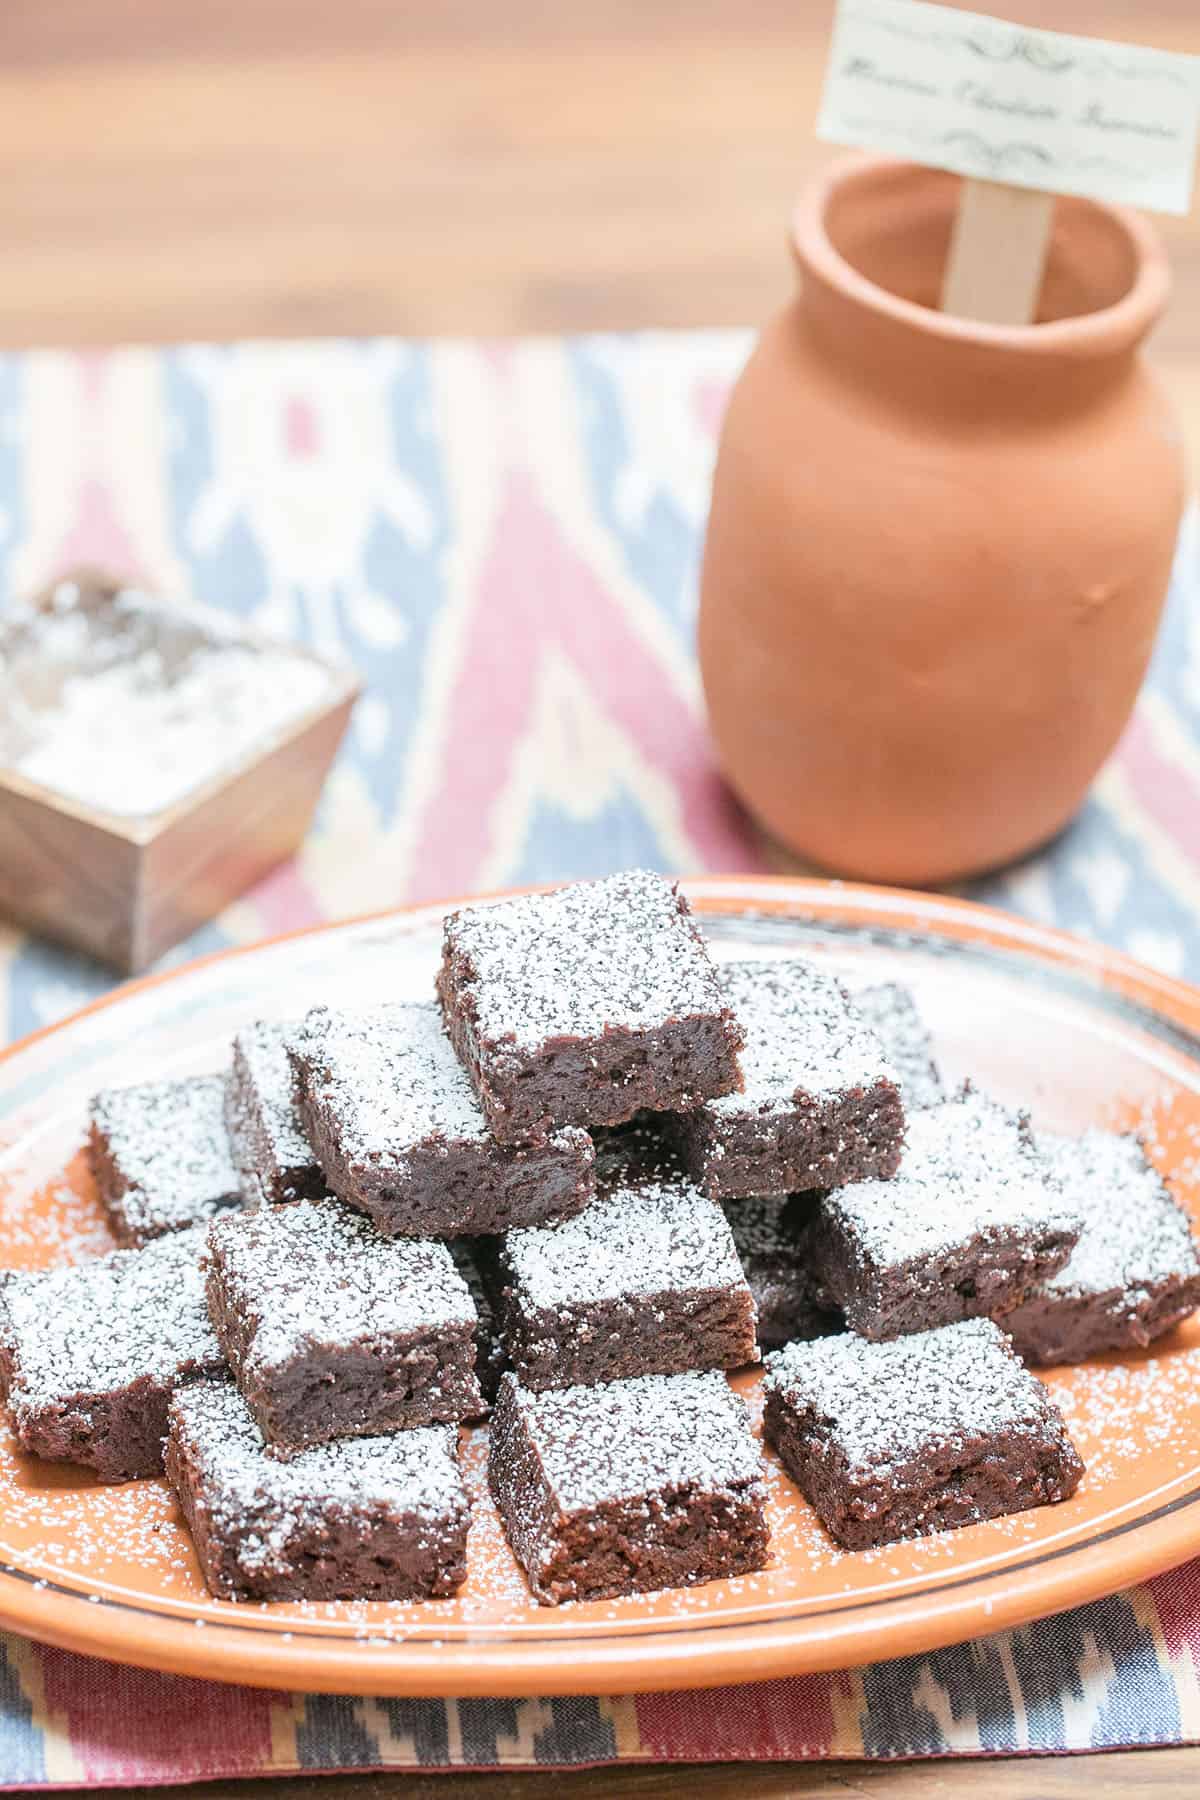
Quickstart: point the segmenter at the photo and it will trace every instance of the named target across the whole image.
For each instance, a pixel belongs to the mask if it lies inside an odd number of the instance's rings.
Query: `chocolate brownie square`
[[[326,1191],[324,1177],[306,1137],[296,1101],[294,1076],[287,1050],[287,1038],[296,1026],[259,1020],[234,1038],[232,1072],[226,1087],[225,1117],[232,1157],[240,1175],[243,1198],[247,1206],[323,1196]]]
[[[556,1225],[509,1232],[497,1247],[500,1331],[513,1365],[525,1385],[536,1390],[704,1368],[732,1368],[757,1360],[754,1303],[739,1263],[730,1228],[719,1206],[683,1180],[610,1186],[579,1216]]]
[[[727,1202],[724,1207],[744,1274],[756,1305],[758,1342],[762,1348],[774,1347],[795,1339],[808,1339],[845,1330],[843,1314],[828,1304],[811,1267],[808,1233],[816,1209],[816,1196],[800,1194],[787,1197],[772,1196]]]
[[[770,1355],[764,1388],[766,1436],[835,1541],[850,1551],[971,1524],[1065,1499],[1075,1491],[1084,1469],[1048,1391],[1021,1365],[1002,1330],[991,1321],[978,1318],[878,1344],[850,1334],[787,1347]]]
[[[598,1600],[750,1573],[765,1566],[768,1548],[763,1467],[744,1405],[718,1373],[694,1372],[532,1394],[507,1373],[502,1382],[491,1429],[488,1476],[510,1543],[536,1598],[546,1606],[570,1600]]]
[[[694,1181],[715,1199],[773,1195],[892,1175],[899,1165],[904,1132],[904,1115],[897,1082],[876,1036],[858,1015],[835,979],[808,964],[798,961],[726,964],[720,971],[723,993],[745,1031],[742,1091],[720,1096],[675,1122],[683,1164]]]
[[[386,1239],[362,1216],[332,1201],[307,1201],[219,1218],[209,1229],[206,1291],[210,1315],[237,1382],[266,1440],[282,1454],[331,1439],[475,1417],[483,1407],[475,1372],[477,1315],[470,1294],[445,1245],[428,1240]]]
[[[455,913],[447,917],[438,989],[449,1033],[480,1097],[494,1135],[504,1143],[541,1142],[555,1125],[617,1125],[643,1109],[680,1110],[741,1086],[737,1055],[743,1039],[685,898],[664,878],[643,869]]]
[[[1067,1263],[1002,1320],[1020,1355],[1041,1365],[1079,1361],[1101,1352],[1148,1345],[1200,1306],[1200,1254],[1187,1216],[1148,1159],[1138,1136],[1092,1129],[1077,1137],[1038,1133],[1037,1144],[1083,1223],[1079,1239]]]
[[[889,1182],[863,1182],[834,1190],[821,1199],[809,1239],[814,1270],[826,1294],[843,1309],[851,1330],[878,1340],[978,1316],[1000,1316],[1065,1264],[1080,1234],[1081,1221],[1074,1205],[1062,1194],[1030,1140],[1026,1123],[977,1092],[967,1091],[952,1101],[913,1114],[909,1122],[907,1148],[900,1173]]]
[[[208,1075],[107,1089],[96,1094],[91,1102],[89,1158],[100,1198],[119,1244],[137,1247],[163,1234],[205,1222],[220,1210],[241,1201],[240,1179],[232,1160],[224,1118],[225,1076]]]
[[[103,1481],[120,1481],[160,1473],[169,1397],[182,1381],[223,1370],[224,1359],[208,1318],[200,1262],[204,1239],[203,1227],[163,1237],[140,1250],[119,1250],[97,1260],[41,1271],[5,1273],[0,1290],[0,1378],[21,1447],[39,1457],[77,1463],[93,1468]]]
[[[289,1043],[306,1130],[329,1184],[342,1199],[368,1213],[382,1232],[443,1237],[496,1232],[578,1212],[593,1195],[594,1150],[588,1134],[578,1127],[552,1131],[541,1145],[517,1148],[498,1144],[443,1027],[436,1004],[393,1004],[361,1014],[315,1009]]]
[[[411,1600],[452,1595],[464,1580],[470,1510],[459,1469],[455,1428],[434,1426],[316,1446],[283,1463],[269,1454],[246,1403],[230,1381],[205,1381],[180,1389],[171,1404],[165,1464],[192,1536],[206,1584],[216,1598],[264,1601]]]
[[[907,1110],[916,1110],[936,1104],[946,1098],[940,1071],[934,1055],[932,1040],[911,991],[897,983],[879,983],[853,989],[851,996],[854,1006],[875,1033],[898,1080],[904,1105]]]

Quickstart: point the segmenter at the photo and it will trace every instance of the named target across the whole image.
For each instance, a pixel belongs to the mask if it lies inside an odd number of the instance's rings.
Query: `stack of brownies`
[[[1098,1131],[1050,1139],[969,1086],[947,1098],[911,995],[892,985],[855,993],[800,960],[715,965],[682,897],[660,876],[640,871],[458,912],[448,917],[436,999],[249,1025],[235,1040],[230,1073],[109,1091],[94,1099],[90,1143],[98,1190],[123,1249],[90,1264],[4,1277],[0,1369],[19,1441],[32,1453],[88,1464],[109,1481],[168,1472],[214,1595],[255,1599],[408,1599],[450,1594],[464,1581],[470,1507],[458,1464],[458,1426],[490,1415],[489,1482],[513,1550],[538,1601],[600,1598],[754,1572],[770,1558],[762,1458],[745,1405],[724,1378],[768,1351],[764,1427],[784,1466],[838,1543],[853,1550],[1067,1498],[1083,1469],[1049,1393],[1025,1367],[1150,1341],[1200,1303],[1200,1264],[1187,1221],[1134,1138]]]

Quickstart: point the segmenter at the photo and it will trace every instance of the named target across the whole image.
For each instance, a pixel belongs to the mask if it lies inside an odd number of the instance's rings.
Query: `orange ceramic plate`
[[[468,1584],[454,1601],[415,1605],[237,1606],[209,1599],[168,1491],[156,1480],[105,1489],[76,1469],[28,1460],[0,1433],[0,1623],[58,1645],[186,1674],[301,1689],[401,1695],[611,1692],[750,1680],[922,1651],[1068,1607],[1146,1577],[1200,1552],[1200,1326],[1187,1326],[1147,1352],[1049,1375],[1089,1470],[1069,1503],[867,1554],[839,1554],[778,1468],[770,1470],[771,1563],[764,1573],[682,1592],[545,1610],[529,1601],[481,1482],[483,1433],[475,1433],[466,1454],[476,1498]],[[917,991],[950,1078],[971,1074],[1003,1098],[1026,1101],[1048,1126],[1138,1122],[1182,1198],[1194,1208],[1200,1099],[1200,993],[1106,951],[963,902],[819,882],[712,878],[687,884],[720,957],[812,955],[858,978],[899,976]],[[0,1265],[35,1265],[103,1250],[108,1242],[79,1153],[88,1094],[100,1084],[220,1067],[237,1024],[255,1016],[292,1016],[309,1001],[428,995],[438,952],[440,908],[429,908],[300,934],[137,984],[12,1050],[0,1064]],[[756,1378],[738,1381],[753,1402]]]

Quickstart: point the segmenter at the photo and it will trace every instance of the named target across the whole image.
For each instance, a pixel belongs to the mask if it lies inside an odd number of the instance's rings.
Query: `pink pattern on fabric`
[[[285,444],[288,454],[295,460],[311,460],[318,455],[320,447],[320,431],[316,411],[312,402],[301,396],[292,396],[286,401],[284,423]]]
[[[139,563],[135,547],[120,522],[110,488],[97,477],[88,477],[81,482],[77,498],[74,521],[54,558],[55,569],[60,572],[82,564],[95,564],[131,579],[145,579],[145,572]]]
[[[1147,1587],[1152,1596],[1168,1654],[1175,1657],[1188,1650],[1200,1675],[1200,1559],[1196,1559],[1148,1582]]]
[[[234,1771],[251,1775],[273,1766],[271,1709],[290,1704],[287,1696],[249,1687],[233,1687],[121,1666],[51,1648],[40,1650],[47,1712],[64,1720],[85,1781],[93,1784],[140,1783],[207,1778]]]
[[[694,411],[700,428],[715,441],[721,428],[731,391],[728,382],[712,380],[700,380],[697,384],[694,399]]]
[[[834,1732],[830,1676],[808,1676],[736,1687],[637,1696],[636,1706],[642,1750],[653,1759],[723,1760],[734,1754],[742,1757],[792,1759],[818,1758],[830,1753]]]
[[[251,896],[261,928],[261,935],[267,937],[323,922],[325,915],[319,901],[304,878],[297,860],[292,859],[276,868],[254,887]]]
[[[444,726],[441,768],[417,835],[409,900],[466,892],[481,884],[480,871],[494,846],[494,810],[511,774],[514,749],[527,727],[539,676],[539,658],[554,649],[562,653],[590,684],[598,702],[675,794],[682,826],[702,867],[756,870],[765,866],[715,768],[705,731],[591,567],[576,554],[526,475],[513,474],[500,506],[468,628],[462,664]]]
[[[1200,784],[1186,771],[1163,755],[1156,744],[1152,726],[1143,714],[1135,713],[1118,750],[1119,764],[1139,804],[1170,839],[1175,848],[1200,865]]]

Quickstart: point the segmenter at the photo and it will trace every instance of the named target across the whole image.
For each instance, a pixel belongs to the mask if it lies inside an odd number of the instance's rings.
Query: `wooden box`
[[[170,617],[211,623],[223,642],[264,654],[288,653],[324,671],[327,679],[319,698],[250,750],[236,755],[169,804],[147,813],[112,812],[53,788],[0,760],[0,912],[32,930],[73,946],[128,974],[142,971],[294,851],[303,839],[360,689],[357,675],[298,646],[280,646],[250,631],[232,630],[227,617],[190,607]],[[64,613],[64,593],[84,612],[97,616],[122,593],[122,584],[85,570],[58,584],[21,617],[24,629],[39,610]],[[3,710],[12,716],[20,658],[4,652],[15,625],[0,623],[0,695],[8,694]]]

